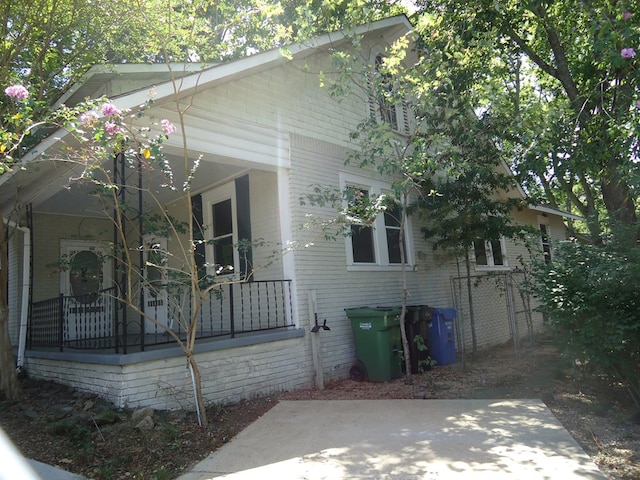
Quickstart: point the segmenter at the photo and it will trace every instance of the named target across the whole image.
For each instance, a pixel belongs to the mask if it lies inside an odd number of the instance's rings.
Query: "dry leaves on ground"
[[[349,379],[328,382],[324,390],[299,390],[224,406],[211,407],[209,412],[210,424],[206,429],[197,427],[194,414],[182,412],[154,412],[149,430],[137,429],[131,412],[118,410],[95,396],[79,392],[48,382],[22,381],[27,395],[24,402],[0,401],[0,424],[26,456],[96,479],[173,479],[226,442],[281,400],[324,399],[328,400],[398,398],[408,399],[507,398],[541,398],[611,480],[640,479],[640,427],[628,421],[635,409],[620,386],[597,375],[585,375],[573,366],[570,358],[562,355],[552,343],[547,341],[530,348],[522,348],[517,358],[509,346],[481,352],[462,369],[460,363],[436,367],[426,373],[413,376],[414,385],[406,385],[403,378],[384,383],[355,382]]]

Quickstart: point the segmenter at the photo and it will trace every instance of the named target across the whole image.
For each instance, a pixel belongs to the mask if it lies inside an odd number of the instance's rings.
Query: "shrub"
[[[599,245],[583,244],[573,241],[559,243],[552,263],[546,264],[541,262],[535,265],[533,274],[535,291],[541,300],[541,310],[547,314],[558,338],[566,343],[580,359],[585,360],[620,379],[628,388],[636,404],[640,404],[640,247],[611,241]]]

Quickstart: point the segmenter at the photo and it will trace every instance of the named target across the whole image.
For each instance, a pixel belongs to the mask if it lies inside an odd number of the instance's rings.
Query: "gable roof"
[[[372,35],[379,34],[386,42],[390,43],[412,31],[413,27],[405,15],[399,15],[356,27],[352,32],[338,31],[326,34],[281,48],[277,48],[253,54],[240,59],[224,63],[210,64],[190,63],[146,64],[124,64],[102,65],[92,67],[83,78],[68,91],[58,102],[73,105],[92,95],[98,87],[116,76],[149,78],[149,87],[155,85],[156,94],[155,101],[160,102],[171,97],[174,93],[171,79],[172,75],[180,80],[180,94],[184,96],[191,95],[195,89],[202,89],[219,82],[231,80],[236,77],[243,77],[293,59],[302,59],[320,50],[326,50],[339,47],[347,42],[354,35]],[[137,91],[133,91],[111,97],[121,108],[134,108],[148,99],[147,88],[143,88]]]
[[[104,85],[117,78],[131,79],[137,84],[136,88],[113,95],[107,95],[118,108],[136,110],[148,100],[151,87],[155,91],[154,106],[170,102],[176,94],[172,78],[176,78],[180,96],[186,97],[198,91],[260,72],[295,59],[303,59],[319,51],[327,51],[347,44],[353,34],[379,36],[385,43],[390,43],[412,31],[412,25],[404,14],[360,26],[349,32],[341,31],[324,34],[304,42],[299,42],[282,49],[273,49],[226,63],[204,65],[195,63],[102,65],[92,67],[83,78],[59,99],[58,104],[76,105],[88,97],[96,98],[105,95]],[[46,161],[38,164],[38,169],[21,169],[17,164],[13,173],[0,176],[0,198],[0,204],[8,212],[16,200],[16,192],[20,191],[20,203],[28,203],[41,201],[60,188],[77,166],[64,162]],[[45,139],[24,155],[21,166],[29,165],[46,154],[54,158],[64,144],[64,140],[69,134],[66,130],[60,129]]]

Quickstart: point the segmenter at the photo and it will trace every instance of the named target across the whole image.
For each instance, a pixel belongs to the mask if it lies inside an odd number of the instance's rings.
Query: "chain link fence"
[[[463,356],[473,350],[475,342],[476,351],[500,345],[511,344],[514,350],[514,354],[518,355],[523,347],[535,345],[535,337],[545,322],[543,315],[535,310],[537,303],[528,286],[528,274],[520,269],[507,272],[491,272],[476,275],[451,278],[451,286],[457,315],[456,324],[456,337],[457,349]]]

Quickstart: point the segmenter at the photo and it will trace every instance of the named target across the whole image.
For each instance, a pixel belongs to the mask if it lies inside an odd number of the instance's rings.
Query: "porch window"
[[[249,177],[246,175],[213,190],[203,193],[198,201],[194,203],[194,215],[196,219],[201,210],[202,218],[200,232],[205,242],[204,255],[207,275],[233,275],[239,278],[247,278],[253,267],[252,250],[250,245],[251,239],[251,226]],[[202,259],[202,252],[195,253]],[[200,210],[195,211],[196,203]],[[243,245],[239,252],[239,243]]]
[[[232,274],[235,270],[235,265],[233,241],[234,233],[231,198],[212,205],[213,254],[213,258],[217,274]]]
[[[94,251],[84,250],[77,253],[71,258],[69,269],[69,279],[71,290],[71,295],[77,299],[80,303],[92,303],[95,299],[92,295],[97,293],[100,290],[103,278],[102,265],[103,261]]]
[[[350,226],[350,232],[346,239],[347,263],[350,268],[373,268],[399,266],[401,262],[400,247],[400,221],[398,205],[390,204],[386,210],[367,222],[355,223]],[[365,208],[366,200],[376,198],[389,191],[389,186],[384,183],[344,173],[340,175],[343,188],[350,194],[347,195],[350,209],[360,219],[366,215]],[[411,245],[404,241],[406,263],[411,265]],[[408,238],[409,225],[406,225],[404,239]],[[362,200],[362,205],[357,204]]]
[[[229,184],[206,193],[202,194],[203,207],[204,235],[206,243],[205,252],[207,271],[208,275],[231,275],[236,273],[239,262],[238,253],[235,247],[238,241],[237,236],[237,221],[234,183]]]
[[[477,268],[498,268],[507,267],[506,252],[504,239],[500,239],[494,240],[476,239],[473,244],[473,250]]]

